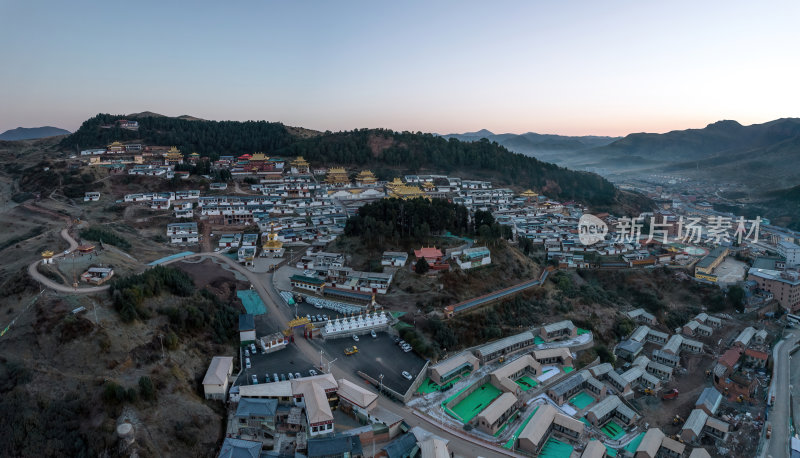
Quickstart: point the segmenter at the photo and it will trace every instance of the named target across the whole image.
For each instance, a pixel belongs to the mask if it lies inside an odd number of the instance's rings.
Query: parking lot
[[[383,385],[401,394],[405,393],[425,364],[425,360],[416,355],[413,351],[406,353],[394,342],[393,336],[385,332],[377,332],[377,338],[373,338],[368,335],[360,336],[359,343],[350,338],[333,339],[326,341],[314,340],[313,344],[323,349],[326,362],[335,359],[334,365],[355,375],[358,370],[377,380],[380,378],[380,374],[384,374]],[[344,349],[354,345],[358,347],[358,353],[348,356],[344,355]],[[412,375],[412,380],[408,380],[401,375],[404,370]]]
[[[276,372],[280,377],[281,374],[296,373],[300,373],[302,377],[306,377],[310,375],[308,370],[316,368],[314,362],[310,361],[298,350],[296,345],[290,343],[286,348],[271,353],[261,354],[260,351],[255,355],[250,356],[252,369],[244,369],[236,384],[247,385],[252,383],[251,378],[252,375],[257,375],[259,383],[265,383],[266,374],[269,374],[271,379]],[[318,366],[319,361],[315,362]]]

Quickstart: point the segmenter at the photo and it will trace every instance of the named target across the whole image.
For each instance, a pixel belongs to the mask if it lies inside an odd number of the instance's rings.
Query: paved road
[[[773,378],[770,393],[775,396],[775,401],[772,406],[769,416],[769,422],[772,426],[772,434],[765,447],[766,457],[781,458],[790,456],[789,448],[790,434],[790,423],[789,419],[790,411],[790,367],[791,359],[788,352],[797,344],[800,335],[796,332],[786,333],[784,339],[778,342],[773,349]]]
[[[43,275],[38,271],[37,267],[41,260],[37,260],[28,266],[28,274],[35,280],[44,286],[51,289],[61,292],[73,294],[91,294],[105,291],[109,289],[109,285],[99,286],[74,288],[70,286],[60,284],[53,281]],[[69,251],[72,252],[78,247],[78,243],[70,236],[67,227],[60,232],[62,238],[68,242],[69,246]],[[55,258],[64,257],[64,252],[52,256]]]

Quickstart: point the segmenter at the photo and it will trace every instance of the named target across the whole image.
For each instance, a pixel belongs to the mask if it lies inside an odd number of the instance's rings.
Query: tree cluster
[[[110,284],[109,293],[116,308],[124,322],[130,322],[136,319],[149,317],[150,313],[143,307],[144,299],[157,296],[164,292],[183,297],[191,296],[195,291],[195,285],[191,278],[185,273],[176,269],[160,266],[147,270],[141,274],[118,278]]]
[[[462,234],[471,232],[467,208],[461,205],[454,204],[442,199],[429,199],[420,198],[405,200],[393,198],[384,199],[362,206],[357,215],[348,219],[345,228],[345,235],[360,237],[362,241],[371,246],[382,246],[386,241],[396,244],[406,241],[420,241],[432,235],[448,232]]]
[[[116,246],[124,250],[129,250],[131,246],[128,240],[105,228],[97,226],[92,226],[88,228],[80,231],[80,237],[87,240],[100,241]]]
[[[139,124],[138,132],[117,127],[116,121],[126,117],[119,115],[99,114],[94,117],[86,120],[76,132],[64,138],[59,145],[64,148],[75,149],[102,147],[114,141],[140,141],[148,145],[176,146],[186,154],[193,152],[208,156],[213,160],[220,155],[260,152],[269,152],[289,146],[294,138],[282,124],[263,121],[246,121],[248,122],[191,120],[167,117],[142,117],[136,118]],[[106,128],[100,126],[112,126]]]

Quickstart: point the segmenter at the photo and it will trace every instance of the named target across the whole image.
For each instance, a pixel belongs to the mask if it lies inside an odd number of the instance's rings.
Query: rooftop
[[[531,331],[526,331],[519,334],[513,335],[485,345],[476,350],[478,353],[484,356],[500,351],[510,346],[527,341],[533,341],[534,337]]]
[[[221,385],[226,382],[228,373],[230,371],[233,364],[233,357],[223,356],[214,356],[212,359],[202,383],[210,385],[214,384],[217,385]]]
[[[311,439],[308,440],[308,456],[309,458],[335,456],[359,456],[363,454],[362,445],[359,436],[341,435],[332,437]]]
[[[277,399],[249,398],[241,398],[237,406],[235,417],[261,416],[272,417],[276,414],[278,403]]]

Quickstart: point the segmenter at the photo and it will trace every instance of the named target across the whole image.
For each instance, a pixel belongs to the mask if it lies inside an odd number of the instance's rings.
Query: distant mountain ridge
[[[768,147],[792,138],[800,137],[800,118],[783,118],[765,123],[744,126],[734,120],[723,120],[708,125],[704,128],[673,131],[662,134],[640,133],[631,134],[602,147],[595,149],[594,153],[599,155],[655,157],[663,161],[676,162],[706,158],[717,155]]]
[[[741,183],[757,191],[765,191],[796,186],[800,181],[800,118],[782,118],[769,122],[745,126],[733,120],[718,121],[703,128],[674,131],[662,134],[644,133],[631,134],[604,146],[561,154],[557,162],[561,165],[577,169],[596,171],[608,177],[628,177],[652,174],[674,174],[710,182],[722,182]]]
[[[619,137],[591,136],[567,136],[551,134],[542,134],[531,132],[520,134],[507,133],[501,134],[496,134],[486,129],[482,129],[476,132],[457,133],[440,135],[445,138],[455,138],[461,141],[470,142],[479,141],[484,138],[492,142],[496,142],[514,152],[545,159],[552,160],[554,156],[566,151],[574,152],[607,145],[621,138]]]
[[[62,135],[68,135],[72,132],[60,128],[49,126],[44,126],[42,127],[27,128],[21,127],[8,130],[0,134],[0,140],[11,141],[37,139]]]

